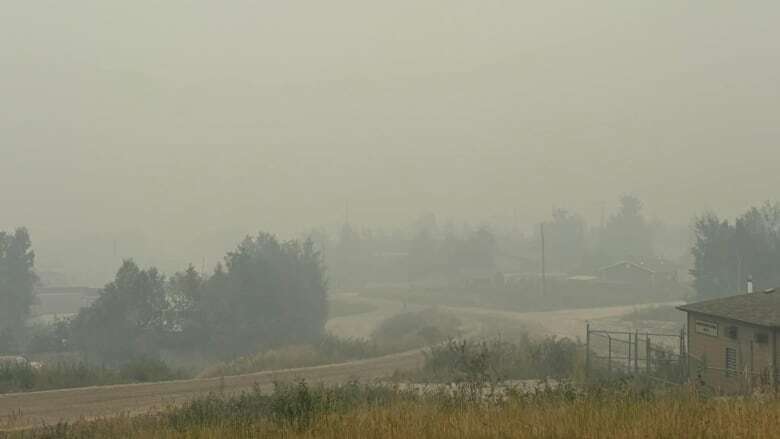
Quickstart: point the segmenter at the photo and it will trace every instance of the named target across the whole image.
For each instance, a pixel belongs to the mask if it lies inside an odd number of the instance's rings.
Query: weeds
[[[243,395],[227,398],[212,395],[159,414],[56,425],[12,435],[25,438],[176,437],[268,437],[311,438],[373,437],[379,439],[409,437],[449,438],[492,437],[520,438],[537,437],[613,437],[628,438],[661,437],[774,437],[780,425],[780,399],[757,400],[751,399],[726,400],[703,398],[692,388],[682,387],[672,391],[640,391],[631,382],[616,380],[597,387],[580,388],[569,385],[542,388],[535,392],[509,392],[505,398],[482,401],[464,400],[461,393],[410,391],[396,387],[350,383],[333,387],[311,386],[303,382],[277,385],[273,392],[266,395],[256,389]]]
[[[90,386],[130,383],[164,381],[186,377],[182,372],[173,370],[160,360],[152,358],[136,358],[118,369],[96,366],[83,362],[62,362],[35,367],[29,363],[11,364],[0,365],[0,393],[7,393],[83,387]]]
[[[551,337],[537,341],[525,336],[517,342],[510,342],[499,338],[483,341],[461,340],[451,340],[447,343],[431,347],[426,354],[426,361],[420,372],[413,379],[431,382],[463,382],[496,383],[509,379],[557,379],[568,378],[574,375],[580,346],[566,338]]]

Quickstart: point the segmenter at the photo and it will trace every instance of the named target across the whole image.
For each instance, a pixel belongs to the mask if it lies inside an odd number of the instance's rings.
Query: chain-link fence
[[[685,343],[686,339],[684,329],[677,333],[657,333],[633,331],[620,331],[595,329],[588,325],[586,339],[586,372],[589,378],[607,375],[631,375],[642,374],[655,378],[674,383],[682,382],[687,378],[686,349]]]

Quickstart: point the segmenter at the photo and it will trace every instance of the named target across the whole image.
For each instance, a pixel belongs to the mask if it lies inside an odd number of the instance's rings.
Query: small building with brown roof
[[[745,294],[687,304],[677,308],[687,313],[688,355],[688,369],[690,377],[724,393],[748,392],[762,386],[770,387],[776,384],[778,357],[777,341],[780,330],[780,292],[768,291]]]

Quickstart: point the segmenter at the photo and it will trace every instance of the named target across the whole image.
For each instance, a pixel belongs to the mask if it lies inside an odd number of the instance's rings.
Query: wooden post
[[[608,371],[611,375],[612,365],[612,342],[611,335],[609,334],[607,335],[608,339]]]
[[[772,373],[772,377],[768,380],[772,385],[772,391],[777,391],[777,330],[772,328],[772,344],[771,348],[772,356],[770,372]]]
[[[648,334],[646,332],[646,370],[647,374],[651,374],[651,347],[650,338]]]
[[[590,325],[588,322],[586,325],[586,371],[585,369],[586,380],[590,378],[590,369],[591,365],[590,356]]]
[[[541,284],[542,296],[546,296],[546,261],[545,236],[544,223],[541,223],[540,227],[541,245]]]
[[[630,374],[631,368],[632,354],[633,344],[632,339],[632,335],[629,331],[628,336],[628,354],[626,371]]]

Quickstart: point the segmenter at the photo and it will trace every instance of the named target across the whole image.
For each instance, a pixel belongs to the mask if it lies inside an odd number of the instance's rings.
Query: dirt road
[[[264,390],[270,389],[274,381],[288,381],[304,379],[311,383],[334,383],[357,379],[365,381],[389,375],[398,370],[418,369],[424,359],[421,349],[403,353],[342,364],[273,371],[223,378],[185,380],[170,382],[95,387],[4,395],[0,395],[0,429],[17,428],[112,415],[146,413],[213,392],[233,394],[258,386]],[[558,311],[522,313],[474,308],[447,308],[469,324],[475,324],[487,320],[509,319],[529,325],[542,333],[571,337],[581,336],[586,320],[620,315],[632,311],[632,306]],[[352,316],[330,323],[329,327],[342,336],[367,336],[381,319],[405,309],[401,304],[385,301],[376,301],[378,311],[361,316]]]
[[[235,394],[259,386],[263,391],[271,390],[274,381],[292,381],[304,379],[311,383],[340,383],[355,379],[366,381],[387,376],[398,370],[408,370],[420,367],[423,361],[422,349],[403,353],[342,364],[283,370],[220,378],[185,380],[169,382],[108,386],[0,395],[0,429],[13,429],[80,419],[122,414],[136,414],[149,412],[180,403],[200,395],[211,393]]]

